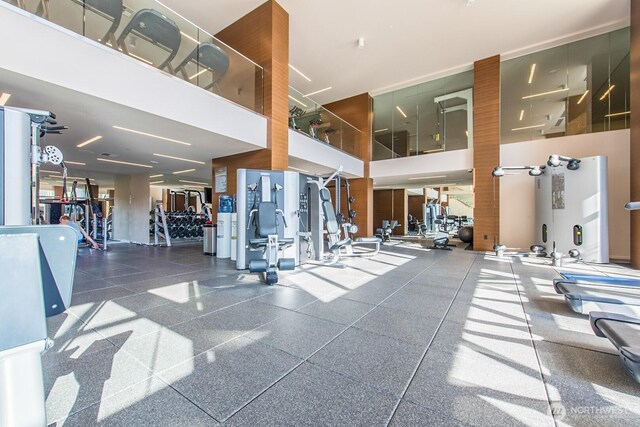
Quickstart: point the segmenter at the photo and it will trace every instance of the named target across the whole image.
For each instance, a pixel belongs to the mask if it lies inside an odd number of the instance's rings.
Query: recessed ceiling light
[[[81,162],[76,162],[72,161],[64,160],[64,163],[67,164],[80,165],[85,166],[86,164],[87,163]]]
[[[536,65],[534,62],[531,67],[530,74],[528,81],[528,84],[531,84],[533,80],[535,70],[536,66]]]
[[[614,89],[615,85],[611,85],[608,89],[599,99],[600,101],[604,100],[605,97]]]
[[[408,178],[408,180],[415,180],[430,179],[445,178],[448,176],[442,175],[438,176],[427,176],[411,178]]]
[[[157,164],[159,164],[159,162],[152,160],[151,159],[150,163]]]
[[[630,114],[630,111],[624,111],[626,112],[613,113],[607,114],[603,117],[612,117],[619,116],[623,115]]]
[[[11,96],[11,94],[7,93],[2,93],[0,96],[0,106],[5,106],[7,101],[8,101]]]
[[[87,179],[87,177],[69,176],[67,176],[67,179],[71,179],[78,180],[78,179],[83,180]],[[59,178],[61,177],[55,176],[51,178]],[[93,180],[92,178],[88,178],[88,179]]]
[[[307,108],[307,105],[302,102],[294,97],[290,95],[288,97],[298,103],[306,108]]]
[[[157,178],[163,176],[163,174],[155,174],[157,175],[152,175],[148,177],[150,178]]]
[[[304,74],[296,68],[290,64],[289,63],[289,67],[300,75],[309,82],[311,82],[311,79]]]
[[[200,182],[184,180],[179,180],[179,182],[191,184],[196,184],[207,185],[211,185],[208,183],[204,182]]]
[[[83,147],[91,143],[99,140],[102,139],[102,136],[96,136],[79,144],[76,146],[79,148]]]
[[[525,110],[523,109],[520,114],[519,119],[521,122],[523,119],[523,118]]]
[[[205,165],[205,162],[194,160],[187,159],[173,156],[155,153],[152,154],[155,156],[162,157],[172,159],[184,161],[193,163]]]
[[[114,163],[127,165],[140,167],[149,168],[153,168],[153,166],[146,165],[135,163],[120,161],[107,159],[101,158],[97,158],[98,161]]]
[[[150,182],[150,185],[155,185],[160,184],[165,182],[162,180],[159,181],[156,181]]]
[[[332,89],[332,87],[329,87],[322,89],[302,96],[307,97],[326,91]]]
[[[556,93],[560,92],[567,91],[570,89],[568,88],[562,88],[560,89],[559,89],[542,93],[535,94],[526,96],[523,96],[522,99],[527,99]]]
[[[201,43],[200,42],[191,36],[187,34],[182,31],[180,31],[181,35],[190,40],[196,43],[197,44]]]
[[[186,169],[188,170],[184,170],[173,172],[173,174],[179,174],[191,172],[195,171],[197,169]]]
[[[309,171],[304,169],[294,167],[290,166],[289,165],[289,169],[291,169],[306,173],[309,173]]]
[[[189,80],[191,80],[204,73],[207,71],[209,71],[205,68],[195,74],[189,77]]]
[[[398,106],[396,106],[396,109],[401,113],[404,118],[407,118],[407,116],[402,109]]]
[[[191,146],[191,144],[189,143],[174,139],[156,135],[144,132],[135,130],[114,125],[113,128],[133,133],[163,140],[176,143],[183,145]]]
[[[523,127],[517,128],[513,128],[512,131],[516,131],[530,129],[541,127],[543,127],[546,125],[542,124],[538,124],[540,125],[535,125]]]
[[[133,53],[129,52],[128,54],[133,57],[148,64],[153,65],[153,62]]]
[[[390,129],[388,128],[382,128],[384,129],[379,129],[374,131],[375,133],[387,131]]]
[[[587,89],[577,102],[577,104],[580,104],[584,99],[589,92],[589,89]]]

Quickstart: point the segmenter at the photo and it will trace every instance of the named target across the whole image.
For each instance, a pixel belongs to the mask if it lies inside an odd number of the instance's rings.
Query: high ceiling
[[[509,58],[629,25],[629,0],[534,0],[477,0],[470,6],[467,0],[406,0],[399,2],[384,0],[326,0],[319,2],[300,0],[277,0],[290,15],[290,63],[309,77],[310,82],[290,69],[290,85],[305,94],[331,87],[333,88],[311,97],[321,104],[368,92],[374,95],[471,68],[473,61],[499,53]],[[89,176],[99,180],[112,178],[114,173],[141,173],[142,168],[97,162],[97,157],[106,152],[134,162],[142,162],[159,142],[138,135],[123,133],[110,127],[115,123],[140,130],[149,129],[167,138],[186,139],[194,143],[189,157],[180,152],[180,146],[166,145],[167,154],[201,160],[206,164],[192,164],[160,158],[148,172],[163,175],[162,180],[179,185],[179,180],[210,181],[209,159],[250,149],[246,144],[226,139],[170,121],[159,123],[156,118],[144,112],[84,97],[78,94],[5,72],[0,75],[0,91],[14,93],[9,105],[39,108],[47,104],[71,129],[64,136],[51,138],[50,144],[58,145],[78,161],[87,164],[73,166],[71,176]],[[161,0],[168,6],[211,33],[215,34],[260,5],[265,0]],[[457,171],[445,179],[459,183],[470,180],[466,171]],[[99,133],[104,139],[79,150],[75,147],[79,143]],[[127,4],[146,5],[151,0],[129,0]],[[292,166],[308,169],[312,166],[292,160]],[[403,176],[403,184],[424,184]],[[172,172],[192,169],[196,171],[173,176]],[[357,40],[362,37],[365,45],[359,49]],[[378,185],[399,184],[381,181]]]
[[[366,92],[375,94],[469,68],[475,60],[498,54],[511,57],[629,25],[629,0],[474,0],[405,0],[401,2],[384,0],[325,0],[321,2],[300,0],[277,0],[290,15],[290,63],[310,78],[310,83],[295,72],[290,71],[290,84],[305,94],[329,87],[333,88],[312,97],[322,104]],[[264,0],[161,0],[167,5],[213,34],[224,28],[261,4]],[[364,48],[358,48],[357,39],[364,37]]]

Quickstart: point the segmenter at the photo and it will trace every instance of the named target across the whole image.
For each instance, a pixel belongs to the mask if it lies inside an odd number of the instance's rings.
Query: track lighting
[[[567,161],[567,169],[574,171],[579,169],[580,160],[570,157],[555,154],[550,156],[548,160],[547,165],[552,167],[556,167],[560,166],[562,161]]]
[[[542,165],[540,166],[504,166],[506,167],[499,166],[495,167],[492,172],[492,176],[497,177],[502,177],[505,175],[505,171],[510,170],[528,170],[529,176],[539,176],[543,174],[546,166]]]

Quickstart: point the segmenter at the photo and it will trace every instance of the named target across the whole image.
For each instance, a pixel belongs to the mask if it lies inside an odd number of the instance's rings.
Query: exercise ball
[[[473,239],[473,227],[471,226],[463,226],[465,227],[461,227],[458,231],[458,236],[461,241],[465,243],[472,243]]]

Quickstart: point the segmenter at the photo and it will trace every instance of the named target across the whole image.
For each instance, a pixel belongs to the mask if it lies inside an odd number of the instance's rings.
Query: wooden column
[[[630,57],[630,108],[631,114],[630,145],[630,197],[631,201],[640,201],[640,157],[640,121],[637,120],[637,116],[640,115],[640,3],[636,1],[631,1],[631,34]],[[630,234],[631,245],[630,250],[631,266],[636,269],[640,269],[640,211],[631,211]]]
[[[394,230],[394,234],[406,234],[407,224],[408,206],[407,193],[406,189],[392,189],[388,190],[375,190],[373,193],[373,220],[376,228],[381,227],[383,219],[388,221],[397,220],[400,226]]]
[[[372,142],[373,108],[372,99],[367,92],[353,97],[348,98],[325,105],[327,109],[357,128],[361,132],[359,140],[355,141],[355,146],[352,154],[364,161],[364,178],[350,180],[351,195],[356,199],[354,207],[357,213],[356,220],[359,230],[356,236],[373,236],[374,227],[380,227],[379,222],[374,225],[373,202],[373,181],[370,177],[370,163],[372,156]]]
[[[212,160],[212,168],[227,167],[227,194],[236,193],[237,169],[242,168],[277,170],[286,170],[288,166],[288,96],[289,18],[288,13],[274,0],[269,0],[217,34],[215,36],[264,68],[262,84],[263,114],[269,118],[267,133],[267,149],[219,158]],[[213,196],[214,212],[217,207],[217,197]],[[215,173],[212,169],[213,180],[215,180]]]
[[[408,231],[407,216],[408,218],[408,198],[406,189],[393,189],[393,216],[391,219],[397,220],[399,224],[398,228],[394,229],[394,234],[406,235]]]
[[[393,190],[375,190],[373,193],[373,214],[374,228],[380,228],[383,220],[391,220],[392,214],[393,214],[392,210]]]
[[[492,250],[494,243],[499,243],[499,180],[496,180],[495,193],[494,199],[494,179],[491,173],[494,167],[500,164],[500,56],[494,56],[474,62],[474,95],[473,99],[474,129],[473,151],[474,169],[474,235],[473,246],[476,251]]]

